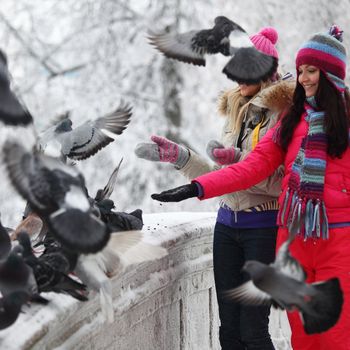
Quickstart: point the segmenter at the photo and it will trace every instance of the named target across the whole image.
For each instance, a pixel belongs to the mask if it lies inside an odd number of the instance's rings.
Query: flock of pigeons
[[[143,243],[143,235],[141,230],[143,226],[142,211],[138,209],[130,213],[114,211],[115,206],[110,197],[114,189],[121,161],[111,175],[107,184],[96,192],[95,196],[90,196],[83,176],[72,163],[88,158],[110,143],[125,130],[129,123],[132,114],[130,105],[121,103],[117,109],[111,113],[73,128],[71,120],[67,114],[57,118],[53,124],[39,136],[32,150],[28,150],[18,141],[7,139],[2,148],[2,158],[9,178],[14,188],[27,202],[23,219],[15,229],[7,229],[0,224],[0,329],[4,329],[15,322],[24,304],[37,303],[47,304],[49,300],[41,293],[46,292],[65,293],[81,301],[88,301],[88,291],[93,290],[99,292],[102,314],[107,322],[113,322],[114,314],[112,295],[111,277],[121,274],[127,265],[147,260],[160,258],[167,254],[166,248]],[[33,118],[11,89],[6,55],[0,50],[0,120],[6,125],[32,126]]]
[[[121,273],[127,264],[158,258],[167,254],[166,249],[142,242],[142,211],[138,209],[131,213],[116,212],[110,196],[113,191],[121,161],[114,170],[106,186],[97,191],[94,197],[90,197],[82,175],[69,161],[83,160],[93,155],[111,142],[126,129],[131,117],[131,107],[123,102],[114,112],[92,121],[88,121],[73,129],[69,115],[62,116],[39,137],[33,151],[27,151],[21,143],[11,140],[5,142],[2,150],[4,163],[13,186],[27,202],[23,220],[14,231],[0,226],[0,329],[4,329],[15,322],[23,305],[32,302],[47,304],[49,300],[41,292],[66,293],[81,301],[87,300],[89,289],[99,292],[102,313],[107,321],[112,322],[114,314],[110,278]],[[295,237],[291,237],[281,247],[273,264],[265,265],[256,261],[248,261],[244,267],[252,279],[237,288],[224,293],[227,298],[235,302],[254,305],[269,304],[282,309],[300,311],[306,334],[324,332],[336,323],[341,313],[343,297],[338,278],[334,278],[324,282],[308,284],[303,267],[289,254],[289,246]],[[198,65],[205,65],[205,55],[219,53],[230,57],[223,70],[227,77],[235,81],[249,84],[264,80],[277,68],[275,59],[256,50],[244,29],[224,16],[216,17],[214,27],[210,29],[179,33],[149,34],[150,42],[167,57]],[[34,119],[11,90],[6,55],[0,50],[0,120],[7,125],[30,125]]]

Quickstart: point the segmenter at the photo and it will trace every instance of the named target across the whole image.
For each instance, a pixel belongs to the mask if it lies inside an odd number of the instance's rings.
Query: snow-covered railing
[[[34,305],[25,308],[16,323],[9,328],[0,332],[0,349],[99,349],[143,350],[152,349],[219,349],[218,336],[218,319],[212,267],[212,235],[216,213],[164,213],[144,215],[144,224],[145,240],[150,243],[160,244],[168,249],[169,254],[161,259],[131,266],[120,276],[113,279],[114,323],[104,323],[101,313],[99,297],[96,293],[91,294],[88,302],[79,302],[68,296],[51,293],[46,295],[50,302],[47,306]],[[271,318],[270,326],[273,339],[278,349],[289,349],[289,329],[284,315],[273,311]]]

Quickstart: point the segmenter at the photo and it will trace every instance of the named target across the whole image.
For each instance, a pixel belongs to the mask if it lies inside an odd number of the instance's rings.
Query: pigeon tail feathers
[[[114,311],[113,307],[112,290],[112,286],[110,280],[105,280],[101,285],[101,287],[99,291],[100,297],[100,302],[102,314],[107,323],[113,323],[114,321]]]
[[[89,253],[95,253],[101,250],[108,242],[110,235],[104,223],[94,216],[77,209],[61,209],[50,215],[48,223],[56,237],[61,243],[69,249],[76,252],[88,254]]]
[[[326,331],[335,325],[339,318],[341,313],[343,302],[343,295],[338,278],[333,278],[325,282],[312,284],[315,289],[319,292],[310,302],[310,308],[314,310],[315,314],[306,311],[302,313],[302,317],[306,334],[311,334],[320,333]]]
[[[278,64],[278,60],[275,58],[262,53],[253,47],[249,47],[247,48],[240,48],[237,52],[229,61],[224,67],[223,72],[228,78],[239,83],[248,84],[255,84],[260,82],[265,81],[269,78],[276,72]]]

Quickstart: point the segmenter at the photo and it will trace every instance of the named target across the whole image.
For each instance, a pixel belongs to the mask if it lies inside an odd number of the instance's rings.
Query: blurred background
[[[221,91],[235,86],[220,72],[228,58],[216,56],[207,59],[207,67],[197,67],[166,59],[147,43],[147,30],[158,32],[166,28],[181,32],[193,29],[211,28],[216,16],[223,15],[238,23],[250,34],[257,32],[263,26],[274,26],[280,35],[277,44],[280,57],[280,71],[295,73],[294,64],[295,54],[300,45],[314,33],[327,30],[331,24],[336,24],[344,30],[344,44],[350,48],[350,0],[337,1],[321,0],[287,2],[279,0],[191,0],[1,0],[0,15],[0,47],[7,53],[15,91],[28,107],[35,119],[36,132],[42,131],[56,115],[70,110],[74,126],[112,111],[123,100],[133,105],[133,116],[128,128],[116,140],[93,157],[81,162],[77,165],[84,174],[90,194],[94,195],[97,189],[104,186],[117,163],[124,157],[118,179],[118,186],[112,196],[118,211],[130,211],[140,207],[144,213],[178,211],[209,211],[217,209],[217,199],[201,202],[195,199],[178,203],[161,204],[152,200],[150,194],[188,182],[170,165],[155,163],[139,159],[134,155],[135,145],[139,142],[148,141],[151,134],[158,134],[184,144],[204,155],[207,142],[211,139],[218,139],[223,121],[217,112],[217,98]],[[21,218],[25,203],[11,187],[1,166],[0,210],[2,222],[7,226],[16,226]],[[33,133],[19,128],[11,128],[0,125],[0,144],[7,136],[23,140],[30,148],[34,141]]]

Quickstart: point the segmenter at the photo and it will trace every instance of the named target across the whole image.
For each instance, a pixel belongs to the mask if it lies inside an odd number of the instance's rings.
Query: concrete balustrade
[[[144,215],[144,224],[145,241],[166,247],[169,253],[166,257],[136,265],[129,266],[123,274],[112,279],[115,322],[112,324],[104,323],[101,315],[99,295],[91,291],[89,302],[79,302],[68,296],[51,293],[46,294],[50,301],[47,306],[33,305],[24,308],[24,312],[13,326],[0,332],[0,349],[82,349],[157,350],[220,349],[218,338],[218,317],[212,267],[212,234],[216,213],[164,213]],[[274,311],[271,315],[270,330],[277,349],[289,349],[289,327],[284,314]]]

